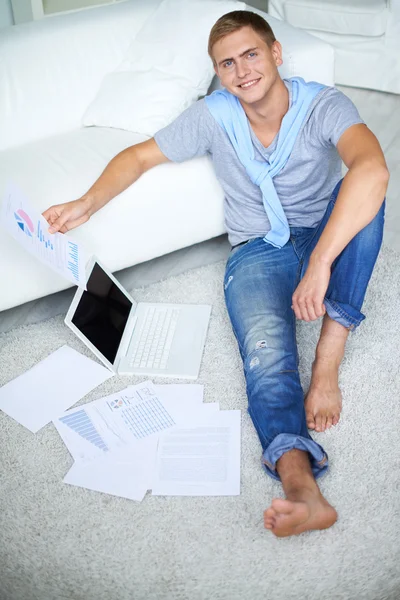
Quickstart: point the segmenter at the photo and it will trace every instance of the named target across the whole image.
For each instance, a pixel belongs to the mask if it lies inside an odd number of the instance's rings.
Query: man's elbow
[[[355,161],[352,166],[353,167],[352,171],[356,171],[360,174],[363,173],[363,176],[370,178],[374,182],[380,186],[385,187],[385,192],[390,178],[390,174],[385,161],[383,157],[382,158],[370,158],[366,160]]]

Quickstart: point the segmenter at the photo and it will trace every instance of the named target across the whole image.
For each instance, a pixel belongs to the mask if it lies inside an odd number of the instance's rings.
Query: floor
[[[391,94],[353,88],[337,86],[353,100],[362,117],[377,137],[384,151],[391,176],[387,197],[387,205],[385,239],[386,244],[400,253],[400,95]],[[216,238],[127,269],[116,274],[124,286],[129,290],[150,284],[193,268],[219,261],[227,257],[230,248],[226,236]],[[74,293],[74,288],[7,310],[0,313],[0,332],[5,332],[22,325],[34,323],[59,314],[65,314]]]

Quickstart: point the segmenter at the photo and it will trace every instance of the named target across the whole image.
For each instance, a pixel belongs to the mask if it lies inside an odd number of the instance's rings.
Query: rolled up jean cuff
[[[274,479],[281,481],[276,469],[276,463],[283,454],[293,449],[305,451],[309,452],[311,467],[313,474],[316,479],[325,473],[328,468],[328,456],[321,446],[310,438],[305,438],[299,435],[282,433],[277,435],[262,455],[262,462],[268,474]]]
[[[347,307],[347,310],[344,310],[343,306],[329,299],[325,298],[324,303],[328,314],[331,319],[336,321],[342,325],[347,329],[352,331],[358,327],[365,317],[362,313],[353,309],[354,313],[358,312],[357,316],[349,314],[351,307]]]

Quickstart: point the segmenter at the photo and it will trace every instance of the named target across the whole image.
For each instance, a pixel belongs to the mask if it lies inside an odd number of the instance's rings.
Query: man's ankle
[[[282,483],[286,495],[290,500],[289,495],[296,496],[300,494],[302,490],[306,493],[313,494],[320,491],[317,485],[311,469],[310,458],[307,451],[292,449],[281,456],[277,463],[276,467]]]

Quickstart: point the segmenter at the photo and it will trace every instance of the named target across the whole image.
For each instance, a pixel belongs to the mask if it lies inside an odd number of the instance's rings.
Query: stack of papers
[[[66,483],[138,501],[142,500],[149,489],[154,495],[182,495],[199,496],[240,494],[240,411],[219,411],[218,403],[203,403],[203,386],[194,384],[155,385],[149,380],[138,385],[129,387],[117,393],[65,412],[53,421],[75,462],[64,479]]]

